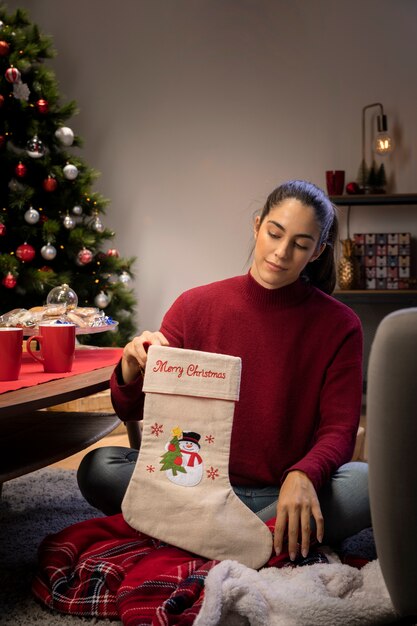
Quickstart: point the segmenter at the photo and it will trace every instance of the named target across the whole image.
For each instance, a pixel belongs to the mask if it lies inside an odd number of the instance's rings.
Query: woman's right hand
[[[124,383],[127,384],[134,380],[140,372],[143,372],[147,359],[147,350],[150,345],[155,345],[168,346],[169,342],[161,332],[157,331],[156,332],[144,331],[141,335],[137,336],[124,347],[121,365]]]

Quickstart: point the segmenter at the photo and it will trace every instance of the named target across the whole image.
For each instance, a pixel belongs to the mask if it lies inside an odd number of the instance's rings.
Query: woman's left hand
[[[274,535],[274,546],[277,555],[282,551],[285,532],[288,528],[288,549],[291,561],[296,559],[299,541],[301,532],[301,552],[303,557],[307,557],[309,551],[312,515],[316,523],[316,535],[319,542],[323,540],[324,528],[324,522],[316,490],[307,475],[303,472],[296,470],[289,472],[282,485],[279,494]]]

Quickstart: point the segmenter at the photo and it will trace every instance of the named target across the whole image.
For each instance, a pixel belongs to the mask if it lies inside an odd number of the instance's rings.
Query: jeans
[[[325,525],[324,543],[334,545],[364,529],[371,526],[371,519],[368,492],[368,467],[366,463],[358,462],[351,462],[340,467],[318,494]],[[120,513],[122,501],[134,469],[138,454],[138,450],[123,447],[114,446],[95,449],[88,453],[81,462],[77,475],[79,487],[86,500],[93,506],[108,515]],[[276,516],[276,507],[279,491],[279,486],[253,487],[232,486],[235,493],[261,520],[266,521]],[[315,522],[312,518],[312,529]]]

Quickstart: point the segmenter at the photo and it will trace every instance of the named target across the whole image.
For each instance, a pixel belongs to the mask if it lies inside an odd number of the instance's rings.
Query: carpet
[[[88,505],[82,497],[77,487],[75,471],[46,468],[25,476],[15,479],[4,484],[2,497],[0,503],[0,623],[16,626],[76,626],[85,624],[121,625],[120,621],[90,618],[80,618],[51,612],[43,606],[36,603],[31,594],[30,588],[37,561],[37,548],[44,537],[76,523],[99,515],[97,510]],[[342,550],[349,554],[358,554],[367,559],[374,559],[376,555],[371,528],[366,530],[342,543]],[[410,620],[401,620],[394,624],[415,624]]]
[[[0,625],[27,626],[33,624],[40,626],[73,626],[99,623],[96,619],[81,618],[53,613],[44,607],[36,603],[32,597],[30,589],[37,562],[37,549],[42,539],[47,535],[58,531],[77,522],[101,515],[85,501],[78,490],[75,471],[46,468],[7,482],[3,486],[3,491],[0,504]],[[99,620],[100,624],[117,626],[120,621]]]

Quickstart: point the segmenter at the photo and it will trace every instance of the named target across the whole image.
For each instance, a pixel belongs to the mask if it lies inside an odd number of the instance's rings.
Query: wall
[[[137,255],[135,288],[138,300],[138,330],[157,328],[164,311],[178,294],[186,288],[246,271],[252,236],[251,224],[254,211],[260,208],[267,194],[279,183],[290,178],[306,178],[324,187],[326,169],[345,169],[347,181],[355,179],[361,158],[361,114],[365,104],[382,101],[398,148],[385,162],[392,192],[416,192],[417,136],[415,62],[417,55],[417,4],[412,0],[140,0],[70,0],[25,0],[7,2],[9,9],[25,7],[44,32],[52,35],[59,54],[53,62],[65,99],[76,99],[81,110],[70,126],[86,140],[82,157],[103,174],[96,188],[112,201],[105,222],[116,231],[116,245],[124,256]],[[417,208],[358,208],[352,211],[351,232],[409,230],[417,237]],[[342,211],[342,235],[345,235],[345,215]],[[369,125],[376,120],[369,111]]]

